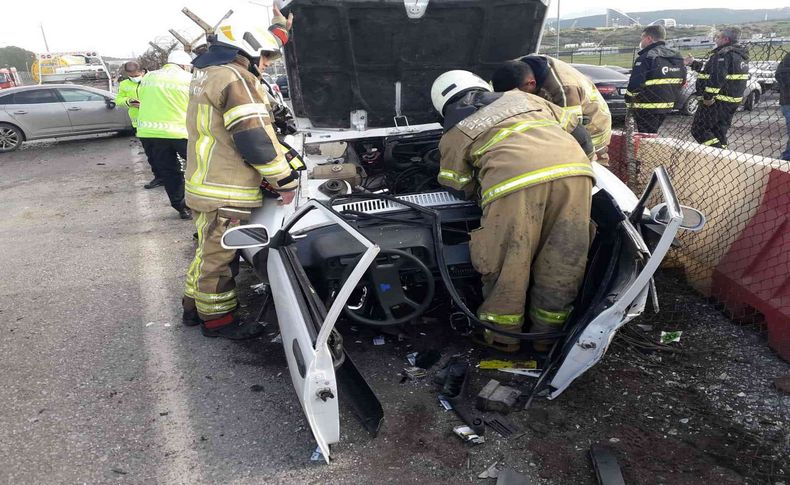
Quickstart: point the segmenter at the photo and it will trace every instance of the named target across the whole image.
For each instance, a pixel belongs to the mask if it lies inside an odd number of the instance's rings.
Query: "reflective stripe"
[[[647,80],[644,84],[645,86],[652,85],[658,85],[677,84],[681,84],[684,82],[684,78],[664,78],[662,79],[653,79]]]
[[[499,130],[490,140],[472,154],[475,158],[479,158],[492,147],[497,143],[505,139],[514,133],[522,133],[534,128],[550,126],[557,126],[561,125],[557,121],[549,119],[545,119],[541,120],[531,120],[518,123],[510,127]],[[581,107],[578,107],[580,112]]]
[[[249,103],[234,107],[224,113],[223,117],[225,128],[229,129],[236,124],[248,118],[262,116],[268,118],[269,114],[265,104],[261,103]]]
[[[202,261],[203,251],[201,241],[205,236],[204,231],[207,224],[206,215],[204,212],[198,212],[195,222],[198,236],[198,245],[196,249],[195,256],[188,270],[186,277],[184,295],[193,299],[196,292],[199,271]]]
[[[171,134],[180,136],[182,133],[185,139],[188,137],[186,128],[184,124],[178,123],[138,120],[138,128],[165,131]]]
[[[560,326],[565,323],[571,311],[565,311],[555,312],[532,307],[530,310],[530,317],[538,322],[549,325]]]
[[[559,123],[562,128],[566,130],[569,125],[574,118],[578,119],[577,115],[573,112],[563,110],[563,113]]]
[[[748,80],[749,78],[749,74],[730,74],[725,76],[725,79],[730,80]]]
[[[203,293],[195,291],[194,296],[195,300],[201,301],[207,303],[212,303],[223,302],[233,300],[237,297],[235,289],[222,293],[217,294]]]
[[[195,302],[198,312],[203,315],[218,315],[228,313],[236,309],[238,304],[236,298],[231,301],[219,303],[205,303],[195,299]]]
[[[674,107],[674,103],[670,102],[666,103],[629,103],[628,106],[629,108],[640,109],[670,109]]]
[[[609,138],[611,134],[611,130],[605,130],[604,132],[594,137],[592,137],[592,143],[597,147],[601,146],[606,144],[607,138]]]
[[[698,79],[703,80],[711,79],[710,78],[710,74],[707,74],[702,73],[698,74]]]
[[[448,180],[452,182],[455,182],[462,186],[466,184],[472,180],[472,177],[468,174],[462,174],[458,172],[448,169],[442,169],[439,173],[438,178]]]
[[[290,170],[290,166],[283,156],[270,163],[262,165],[253,165],[254,168],[262,175],[266,177],[279,174]]]
[[[513,326],[517,326],[522,324],[524,319],[522,314],[503,314],[485,313],[486,312],[477,314],[480,320],[491,322],[500,325]]]
[[[722,95],[717,95],[716,94],[715,99],[720,101],[734,103],[739,103],[742,101],[743,97],[734,97]]]
[[[584,163],[572,163],[557,165],[523,174],[504,181],[489,188],[483,194],[482,201],[482,205],[485,205],[496,199],[504,196],[521,189],[565,177],[574,176],[588,176],[595,178],[591,165]]]
[[[625,94],[629,96],[637,96],[638,94],[638,92],[631,92],[630,90],[626,90]]]
[[[717,144],[721,141],[717,138],[713,138],[702,143],[703,145],[710,146],[716,144]]]
[[[208,186],[196,184],[188,180],[185,184],[186,191],[193,195],[208,198],[215,199],[234,200],[251,202],[260,201],[262,198],[260,188],[248,189],[227,187],[214,185],[215,186]]]
[[[721,90],[721,88],[707,87],[703,90],[707,93],[718,94]]]
[[[196,125],[198,133],[198,138],[195,143],[196,159],[196,169],[190,180],[192,183],[201,184],[205,181],[207,170],[215,144],[215,140],[210,131],[213,113],[210,105],[198,105],[198,111],[196,121]]]

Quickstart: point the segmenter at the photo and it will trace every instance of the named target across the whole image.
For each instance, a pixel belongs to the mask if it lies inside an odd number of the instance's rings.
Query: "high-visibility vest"
[[[116,105],[128,109],[128,113],[133,127],[137,128],[139,108],[128,104],[131,100],[135,99],[139,100],[139,95],[138,91],[141,84],[130,79],[124,79],[119,85],[115,100]]]
[[[139,90],[140,107],[138,117],[137,135],[141,138],[187,139],[186,116],[189,99],[189,87],[192,75],[174,64],[166,64],[162,69],[148,73],[142,80]]]

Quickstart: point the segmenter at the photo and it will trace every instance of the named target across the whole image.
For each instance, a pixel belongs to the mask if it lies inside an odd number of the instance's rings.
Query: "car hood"
[[[285,54],[293,108],[297,117],[307,118],[315,128],[351,128],[351,112],[356,112],[354,128],[372,128],[421,124],[438,121],[430,99],[430,85],[443,72],[454,69],[471,70],[487,79],[500,62],[537,51],[547,7],[543,0],[292,0],[284,4],[283,13],[294,12],[295,20],[291,41],[286,45]]]

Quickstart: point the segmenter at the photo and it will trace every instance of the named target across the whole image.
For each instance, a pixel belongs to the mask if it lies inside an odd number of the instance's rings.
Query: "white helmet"
[[[169,53],[166,63],[179,65],[184,66],[188,66],[192,64],[192,59],[189,54],[182,50],[174,50]]]
[[[490,92],[494,92],[490,84],[472,72],[461,70],[453,70],[440,75],[434,82],[431,89],[431,96],[432,102],[436,110],[441,114],[449,101],[459,94],[472,90],[484,90]]]
[[[267,26],[234,15],[234,16],[222,22],[216,30],[216,41],[226,46],[235,47],[252,58],[256,58],[266,53],[270,58],[277,58],[281,56],[281,49],[283,42],[269,30]]]

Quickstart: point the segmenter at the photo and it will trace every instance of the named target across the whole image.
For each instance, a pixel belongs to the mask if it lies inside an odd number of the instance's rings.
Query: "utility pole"
[[[557,38],[557,57],[559,60],[560,56],[560,0],[557,0],[557,24],[556,28]]]
[[[40,23],[40,27],[43,39],[45,46],[46,52],[48,52],[50,51],[48,45],[47,39],[43,28],[43,23]]]

